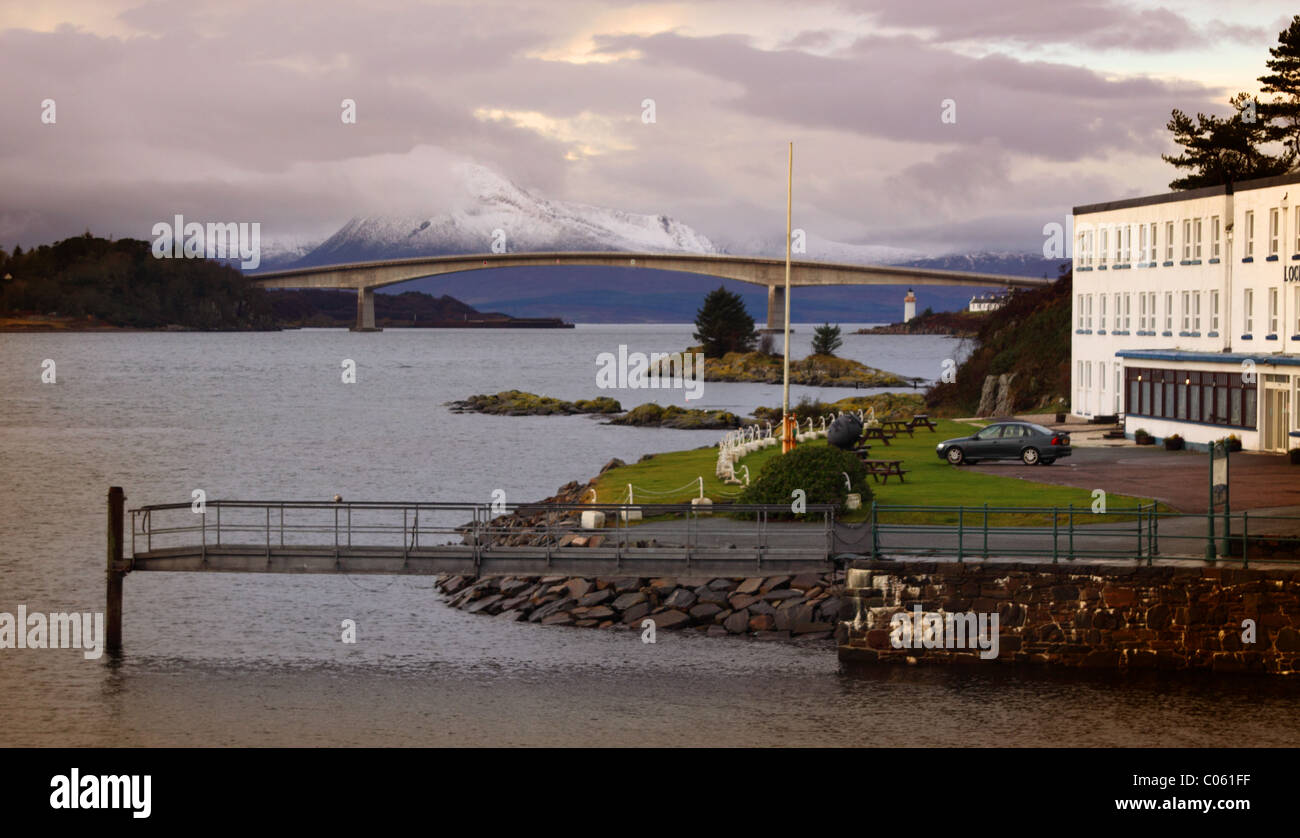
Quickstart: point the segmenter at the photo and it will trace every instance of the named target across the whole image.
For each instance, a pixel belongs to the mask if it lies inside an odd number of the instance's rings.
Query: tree
[[[1267,154],[1261,148],[1267,141],[1264,121],[1257,118],[1253,101],[1247,93],[1239,93],[1228,101],[1234,110],[1233,116],[1225,118],[1198,113],[1195,120],[1180,110],[1174,109],[1167,126],[1184,152],[1178,155],[1161,154],[1162,159],[1180,169],[1191,170],[1188,174],[1169,182],[1170,189],[1183,190],[1234,183],[1238,181],[1283,174],[1289,170],[1289,158]]]
[[[692,337],[702,343],[705,357],[719,358],[730,352],[747,352],[751,350],[757,337],[753,319],[746,310],[742,298],[737,294],[727,291],[723,285],[707,295],[702,306],[697,312],[695,324],[697,330]]]
[[[812,343],[813,354],[817,355],[834,356],[836,350],[842,346],[841,329],[837,326],[832,327],[827,323],[822,326],[816,327]]]
[[[1257,115],[1263,126],[1263,136],[1267,141],[1280,143],[1285,150],[1284,155],[1288,167],[1292,166],[1300,156],[1300,15],[1295,15],[1286,30],[1278,34],[1278,46],[1269,49],[1271,58],[1265,62],[1270,72],[1259,78],[1261,92],[1275,94],[1271,101],[1259,103]]]

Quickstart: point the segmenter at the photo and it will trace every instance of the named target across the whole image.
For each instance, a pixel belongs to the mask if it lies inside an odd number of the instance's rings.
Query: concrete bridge
[[[249,279],[267,289],[316,288],[357,289],[358,295],[355,331],[374,331],[374,289],[423,277],[482,269],[532,266],[592,266],[652,269],[700,274],[768,287],[767,329],[784,329],[785,291],[785,259],[700,254],[605,252],[539,252],[422,257],[293,269],[254,274]],[[1033,288],[1048,285],[1054,280],[1037,278],[904,267],[861,265],[798,260],[792,262],[791,287],[886,284],[970,286]]]

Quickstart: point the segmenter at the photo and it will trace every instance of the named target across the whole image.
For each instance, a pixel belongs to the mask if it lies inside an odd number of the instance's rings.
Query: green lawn
[[[951,466],[934,454],[938,441],[971,434],[976,426],[940,419],[935,433],[923,428],[910,438],[905,434],[895,437],[888,446],[873,441],[871,452],[873,459],[901,459],[907,472],[904,484],[892,477],[887,484],[872,482],[870,487],[878,505],[997,507],[1061,507],[1063,520],[1070,503],[1085,520],[1091,518],[1092,490],[1045,484],[1017,478],[979,473],[970,469]],[[704,477],[704,494],[717,502],[733,501],[742,487],[724,484],[714,476],[717,452],[716,447],[658,454],[648,461],[612,469],[599,476],[596,484],[599,502],[627,502],[626,485],[632,483],[636,503],[682,503],[698,495],[697,477]],[[896,523],[922,522],[935,523],[956,522],[956,512],[901,510],[882,513],[881,520]],[[737,472],[743,477],[742,465],[749,468],[751,480],[756,479],[767,460],[780,456],[779,445],[748,455],[737,464]],[[992,516],[989,525],[1051,524],[1051,513],[1041,514],[1018,513]],[[1109,493],[1105,502],[1111,511],[1134,506],[1151,500]],[[843,519],[863,520],[870,515],[866,508]],[[1022,467],[1026,475],[1055,466]],[[1111,515],[1110,521],[1120,520],[1125,516]],[[806,444],[825,445],[824,439]]]

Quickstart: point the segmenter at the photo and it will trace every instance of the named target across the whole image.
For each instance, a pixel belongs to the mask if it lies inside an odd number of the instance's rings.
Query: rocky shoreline
[[[435,584],[450,606],[475,614],[551,626],[610,629],[642,629],[644,620],[653,620],[655,630],[692,630],[710,636],[746,636],[759,640],[788,640],[796,637],[810,642],[843,640],[847,629],[842,621],[841,609],[854,607],[842,595],[844,574],[840,572],[786,576],[686,580],[673,578],[618,577],[522,576],[474,578],[448,574],[439,576]]]

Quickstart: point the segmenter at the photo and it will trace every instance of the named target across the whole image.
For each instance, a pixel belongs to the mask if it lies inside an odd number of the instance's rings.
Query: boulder
[[[570,596],[576,599],[580,599],[590,592],[593,586],[589,580],[581,578],[574,578],[567,581],[565,586],[568,590]]]
[[[653,591],[661,597],[668,596],[677,586],[676,579],[664,577],[666,578],[657,578],[650,580],[649,585]]]
[[[759,589],[764,594],[773,590],[784,587],[789,583],[791,577],[787,576],[776,576],[767,578],[762,584]]]
[[[655,622],[655,626],[656,630],[669,630],[681,628],[687,626],[691,623],[691,619],[687,614],[677,610],[668,610],[650,616]]]
[[[728,600],[731,607],[738,610],[746,608],[755,603],[761,601],[761,595],[753,594],[746,594],[734,593]]]
[[[696,620],[701,621],[711,620],[714,615],[721,613],[723,609],[719,606],[715,604],[702,603],[695,606],[689,610],[690,616]]]
[[[631,625],[638,623],[649,613],[649,606],[648,602],[642,601],[632,606],[623,612],[622,619],[623,623]]]
[[[790,588],[806,591],[812,588],[820,586],[821,582],[820,575],[813,573],[806,573],[795,576],[789,583]]]
[[[750,617],[748,623],[748,628],[752,631],[769,631],[773,629],[775,625],[775,621],[773,615],[763,614],[758,614]]]
[[[763,582],[763,578],[751,577],[742,581],[739,586],[735,589],[735,593],[742,594],[754,594],[758,593]]]
[[[725,620],[723,624],[727,631],[733,634],[740,634],[748,631],[748,625],[750,616],[747,610],[741,609],[736,611],[729,617]]]
[[[697,597],[691,590],[684,588],[676,588],[662,603],[670,608],[679,609],[688,609],[696,603]]]
[[[647,602],[647,595],[638,591],[621,594],[613,601],[612,606],[619,611],[625,611],[638,604]]]
[[[614,590],[607,588],[606,589],[593,591],[580,598],[579,605],[586,607],[602,604],[614,597]]]

